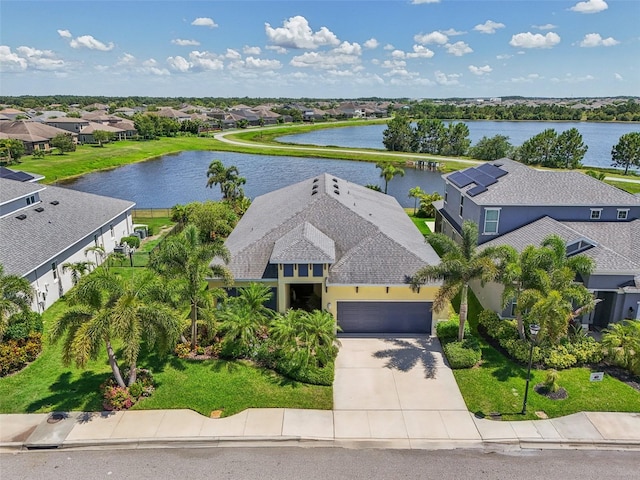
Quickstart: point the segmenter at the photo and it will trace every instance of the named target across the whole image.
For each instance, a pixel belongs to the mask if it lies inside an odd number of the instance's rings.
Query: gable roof
[[[440,259],[394,198],[325,173],[321,175],[269,193],[255,199],[226,242],[231,255],[230,268],[235,279],[261,279],[272,259],[315,263],[330,263],[328,283],[357,284],[405,284],[408,277],[427,264],[438,264]],[[335,263],[327,260],[325,255],[330,255],[330,241],[334,246]],[[305,259],[296,256],[310,254]]]
[[[0,122],[0,131],[6,133],[9,137],[31,142],[40,142],[44,140],[49,140],[60,134],[77,135],[66,130],[51,126],[40,122],[19,120],[21,121],[5,122]]]
[[[558,235],[568,244],[581,240],[586,240],[594,246],[579,253],[593,259],[596,265],[595,274],[624,274],[635,275],[640,274],[640,250],[637,245],[640,237],[640,220],[635,220],[628,222],[560,222],[547,216],[483,244],[478,248],[483,249],[491,246],[510,245],[520,252],[528,245],[539,246],[545,238],[551,235]]]
[[[572,171],[561,171],[539,170],[509,159],[505,158],[483,165],[495,165],[508,174],[498,178],[496,182],[485,186],[486,190],[473,196],[473,191],[470,195],[476,205],[501,205],[505,206],[538,205],[546,205],[555,206],[559,205],[592,206],[608,205],[615,206],[640,206],[640,198],[580,172]],[[482,167],[473,167],[461,171],[451,173],[443,176],[450,184],[455,179],[455,175],[466,172],[475,177],[475,171]],[[477,181],[460,188],[464,192],[468,192],[478,185]]]
[[[39,191],[40,202],[19,211],[27,215],[27,219],[19,220],[14,214],[0,218],[0,262],[4,265],[6,273],[23,276],[49,261],[62,252],[84,238],[88,236],[134,206],[133,202],[81,192],[63,188],[5,179],[0,179],[0,190],[3,202],[10,201],[11,196],[15,198]],[[38,212],[33,209],[43,207],[44,211]],[[57,200],[57,205],[50,204]]]

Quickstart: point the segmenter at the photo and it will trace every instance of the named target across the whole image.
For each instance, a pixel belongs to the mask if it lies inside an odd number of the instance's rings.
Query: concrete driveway
[[[451,370],[444,361],[441,347],[437,338],[426,336],[372,338],[340,337],[342,345],[337,358],[334,386],[334,417],[336,438],[387,438],[457,439],[479,440],[480,436],[460,392]]]

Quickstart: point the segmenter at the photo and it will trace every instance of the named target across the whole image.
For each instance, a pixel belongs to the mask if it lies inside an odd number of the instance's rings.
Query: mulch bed
[[[535,385],[534,389],[537,393],[546,397],[552,400],[562,400],[568,398],[568,393],[562,386],[555,392],[551,392],[546,385],[542,384]]]
[[[597,365],[592,366],[592,370],[605,372],[608,375],[628,385],[638,391],[640,391],[640,377],[635,376],[628,371],[619,367],[602,363]]]

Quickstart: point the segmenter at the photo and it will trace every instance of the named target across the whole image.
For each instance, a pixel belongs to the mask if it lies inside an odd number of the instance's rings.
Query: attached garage
[[[365,302],[337,301],[337,322],[343,333],[431,333],[432,319],[431,302]]]

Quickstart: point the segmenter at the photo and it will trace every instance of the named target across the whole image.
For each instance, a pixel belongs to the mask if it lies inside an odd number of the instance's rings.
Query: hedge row
[[[0,343],[0,377],[17,371],[21,369],[29,363],[36,359],[42,349],[42,337],[41,333],[33,332],[25,338],[19,339],[10,339]]]
[[[477,338],[471,335],[468,324],[465,324],[464,335],[464,340],[461,342],[457,340],[459,328],[459,317],[453,314],[450,319],[446,321],[440,322],[436,325],[436,333],[442,344],[444,353],[451,368],[454,369],[471,368],[480,362],[481,358],[481,349]]]

